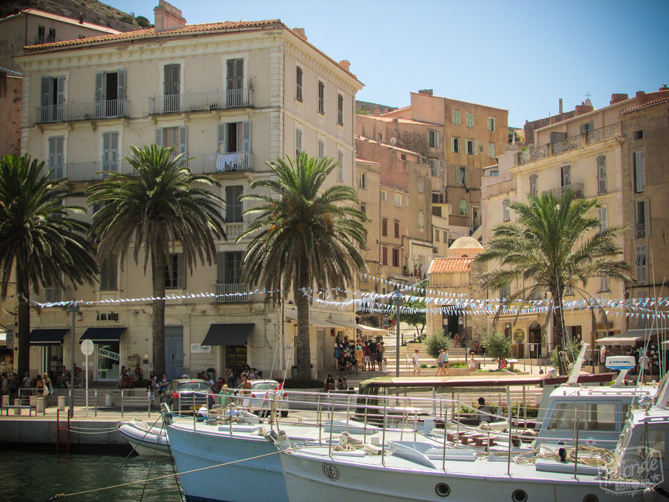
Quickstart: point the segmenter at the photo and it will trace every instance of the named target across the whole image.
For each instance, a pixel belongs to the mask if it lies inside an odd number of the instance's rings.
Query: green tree
[[[506,359],[511,355],[512,351],[511,340],[502,333],[493,331],[485,338],[486,356],[490,356],[498,361],[498,370],[500,366],[499,363],[502,358]]]
[[[16,284],[16,292],[19,296],[19,338],[18,371],[21,376],[30,369],[30,303],[31,287],[38,294],[41,287],[54,286],[65,287],[66,279],[77,285],[93,283],[98,271],[95,256],[95,249],[86,237],[88,224],[70,217],[71,213],[85,213],[85,207],[67,204],[68,198],[80,195],[68,192],[66,179],[50,180],[51,173],[44,173],[44,163],[33,160],[28,156],[5,155],[0,161],[0,260],[2,297],[6,296],[14,272]]]
[[[519,300],[524,304],[527,300],[541,295],[544,290],[551,294],[548,316],[552,315],[555,329],[554,340],[559,346],[564,346],[564,329],[561,308],[565,288],[571,288],[585,298],[590,298],[585,288],[589,279],[597,277],[604,277],[622,281],[626,283],[633,282],[629,274],[631,267],[626,261],[614,259],[623,252],[615,242],[623,228],[611,226],[603,228],[592,210],[601,207],[596,199],[574,199],[574,192],[568,191],[558,201],[551,192],[529,198],[528,203],[512,202],[509,208],[516,214],[517,222],[497,225],[485,251],[477,255],[476,260],[486,262],[496,261],[500,266],[484,275],[483,285],[491,289],[500,289],[516,281],[525,285],[507,298],[507,304]]]
[[[309,310],[309,293],[313,288],[344,288],[353,281],[354,273],[365,269],[365,263],[356,247],[365,245],[366,229],[362,222],[367,221],[366,215],[352,206],[358,202],[354,188],[339,184],[323,189],[326,179],[338,164],[328,157],[319,161],[301,152],[293,163],[290,158],[267,163],[274,174],[273,178],[254,181],[250,189],[263,189],[263,193],[249,193],[241,198],[258,203],[244,212],[257,218],[238,239],[252,238],[242,263],[245,279],[251,284],[261,284],[269,290],[292,291],[297,306],[298,336],[296,351],[298,379],[310,379]]]
[[[439,355],[441,350],[449,347],[450,338],[445,335],[443,330],[439,331],[427,336],[425,343],[427,354],[436,359]]]
[[[101,208],[94,214],[91,235],[99,240],[98,254],[100,262],[121,260],[122,265],[131,246],[135,263],[139,263],[140,253],[143,253],[144,273],[151,262],[152,292],[154,298],[152,307],[153,367],[157,375],[165,371],[165,347],[164,332],[166,273],[169,257],[180,244],[186,266],[191,274],[196,262],[211,264],[216,256],[216,239],[225,237],[221,209],[222,199],[206,189],[221,185],[209,176],[192,174],[183,155],[173,157],[173,148],[163,148],[153,144],[140,149],[131,146],[132,155],[124,160],[135,170],[133,174],[113,173],[100,183],[87,189],[89,205],[100,204]]]
[[[424,293],[418,293],[407,299],[405,298],[401,307],[402,311],[400,314],[400,321],[415,327],[418,338],[422,336],[426,323],[426,315],[425,310],[426,306]],[[396,313],[393,313],[390,318],[397,323]],[[414,312],[408,312],[407,309],[414,309]]]

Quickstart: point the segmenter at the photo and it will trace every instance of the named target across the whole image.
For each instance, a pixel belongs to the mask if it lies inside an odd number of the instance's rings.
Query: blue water
[[[57,455],[53,452],[0,451],[0,502],[44,502],[60,493],[68,496],[56,500],[79,502],[85,501],[108,502],[117,501],[128,502],[141,501],[152,502],[178,502],[182,500],[175,480],[171,461],[166,458],[156,458],[152,463],[149,457],[89,453],[85,454],[61,453]],[[134,485],[108,489],[97,492],[90,491],[108,486],[125,484],[135,481],[142,481]],[[145,482],[146,478],[157,478],[162,476],[170,476],[164,479]]]

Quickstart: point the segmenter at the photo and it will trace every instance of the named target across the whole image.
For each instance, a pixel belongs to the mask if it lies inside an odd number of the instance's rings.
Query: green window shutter
[[[98,71],[95,75],[95,116],[99,117],[103,116],[103,91],[104,71]]]
[[[252,129],[252,121],[243,121],[242,124],[242,152],[251,152],[251,141],[252,137],[251,133]]]
[[[478,145],[477,141],[474,141],[473,144],[473,153],[474,155],[478,155],[479,151],[478,150]]]
[[[217,128],[218,132],[217,131],[218,153],[221,154],[226,153],[227,144],[226,140],[227,130],[228,123],[219,123]]]
[[[117,112],[119,116],[125,116],[126,114],[125,106],[126,92],[126,72],[125,68],[118,69],[117,94],[118,103],[117,106]]]
[[[187,153],[187,134],[188,130],[187,126],[180,126],[179,129],[179,148],[177,153],[179,154],[183,153]]]

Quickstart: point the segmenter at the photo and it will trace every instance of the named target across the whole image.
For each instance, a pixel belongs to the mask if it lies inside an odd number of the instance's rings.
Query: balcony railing
[[[54,180],[66,177],[71,181],[88,181],[104,179],[108,173],[117,172],[121,172],[127,174],[134,174],[134,169],[124,161],[119,160],[112,162],[94,161],[71,163],[66,163],[58,165],[46,165],[45,169],[52,171],[50,179]]]
[[[246,230],[246,226],[244,222],[227,222],[225,227],[226,229],[226,234],[228,241],[234,241]]]
[[[109,100],[93,102],[79,103],[72,103],[40,106],[35,109],[36,114],[35,119],[36,123],[51,123],[67,121],[102,119],[124,117],[128,116],[128,101],[124,99],[119,100]]]
[[[250,89],[231,89],[233,90],[196,93],[156,96],[149,98],[149,114],[155,114],[194,112],[209,111],[253,106],[253,91]]]
[[[59,287],[44,287],[42,291],[41,297],[45,303],[54,303],[61,302],[63,297],[63,290]]]
[[[571,184],[556,188],[542,192],[545,194],[552,193],[555,198],[560,201],[563,195],[568,191],[574,192],[574,198],[583,198],[583,183],[573,183]]]
[[[215,299],[215,303],[247,303],[252,301],[252,295],[247,285],[246,284],[230,283],[216,283],[213,287],[214,294],[216,295]]]
[[[613,137],[621,132],[619,123],[615,123],[608,126],[570,137],[535,148],[531,148],[517,153],[517,165],[521,165],[548,157],[553,156],[598,143]]]
[[[228,172],[249,171],[253,171],[253,153],[249,152],[238,152],[221,154],[216,153],[210,154],[203,154],[188,156],[188,165],[193,173],[200,174],[208,174]]]

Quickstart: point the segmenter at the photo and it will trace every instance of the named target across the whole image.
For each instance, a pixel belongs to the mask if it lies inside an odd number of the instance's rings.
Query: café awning
[[[93,328],[88,328],[80,338],[80,342],[87,339],[91,340],[94,343],[118,342],[121,336],[126,329],[125,327],[95,327]]]
[[[656,335],[659,331],[656,329],[651,330],[641,329],[633,329],[619,334],[597,339],[596,343],[600,345],[624,346],[629,345],[634,345],[637,341],[644,340],[647,336]]]
[[[30,344],[35,346],[40,345],[44,346],[57,345],[61,344],[65,334],[70,330],[66,328],[54,328],[48,329],[33,329],[30,334]]]
[[[221,346],[240,346],[245,344],[253,329],[255,323],[232,323],[228,324],[211,324],[208,332],[201,344],[203,346],[210,346],[214,345]]]

